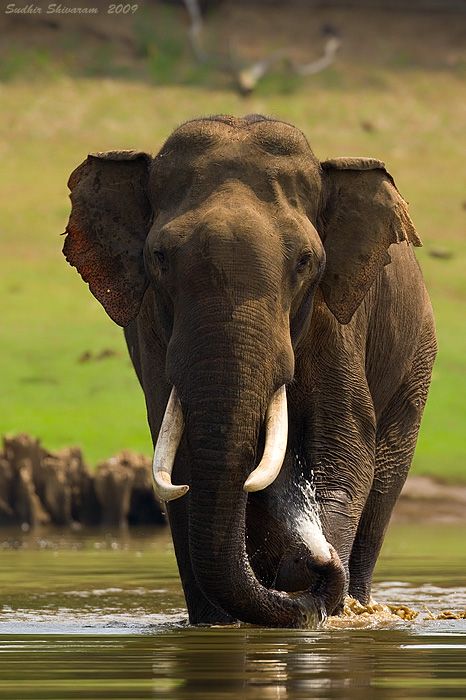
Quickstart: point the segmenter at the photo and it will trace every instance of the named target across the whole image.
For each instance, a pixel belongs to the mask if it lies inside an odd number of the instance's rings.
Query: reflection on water
[[[226,630],[176,629],[159,629],[148,635],[96,636],[3,636],[0,641],[2,663],[1,684],[2,697],[25,700],[32,698],[149,698],[153,697],[181,699],[188,698],[295,698],[372,697],[371,693],[377,691],[377,698],[464,698],[466,689],[466,645],[464,635],[433,630],[422,636],[414,635],[407,630],[376,631],[300,632],[259,631],[235,628]]]
[[[374,597],[381,602],[406,605],[421,612],[415,621],[365,619],[364,623],[347,620],[342,626],[314,631],[267,630],[244,625],[212,628],[189,628],[167,533],[127,535],[124,539],[98,534],[0,536],[2,606],[0,610],[0,696],[13,700],[83,698],[135,699],[140,698],[238,700],[242,698],[278,699],[321,698],[466,698],[466,620],[427,620],[428,612],[466,609],[465,556],[462,534],[450,526],[434,529],[393,528],[379,565]]]

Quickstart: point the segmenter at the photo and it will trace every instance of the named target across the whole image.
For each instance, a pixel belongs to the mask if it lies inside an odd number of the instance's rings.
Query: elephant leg
[[[168,503],[168,514],[177,563],[187,606],[190,624],[227,624],[233,622],[233,618],[210,602],[203,593],[197,583],[192,568],[189,550],[188,523],[188,502],[186,497]]]
[[[376,448],[376,458],[373,484],[361,516],[350,559],[349,568],[350,577],[349,594],[363,603],[367,603],[370,597],[372,578],[377,559],[380,552],[393,509],[406,479],[414,453],[423,410],[427,397],[433,363],[435,356],[435,341],[431,333],[427,331],[417,352],[409,375],[390,401],[378,422]]]

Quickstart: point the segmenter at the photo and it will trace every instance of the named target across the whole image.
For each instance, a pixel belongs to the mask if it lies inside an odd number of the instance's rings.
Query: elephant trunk
[[[257,448],[260,431],[265,421],[266,432],[270,425],[268,408],[274,396],[283,409],[279,389],[292,379],[294,361],[288,327],[284,319],[282,324],[275,304],[250,300],[229,309],[224,301],[211,297],[196,305],[189,303],[190,314],[177,314],[167,356],[167,373],[179,396],[184,418],[184,437],[189,455],[190,476],[189,491],[183,498],[189,499],[189,549],[194,575],[205,596],[215,605],[237,619],[262,626],[304,627],[316,624],[326,610],[332,610],[340,599],[344,584],[344,573],[337,554],[330,548],[331,556],[320,569],[317,585],[311,590],[291,594],[266,588],[257,580],[249,561],[246,548],[246,509],[250,484],[245,483],[257,466]],[[251,490],[267,487],[276,470],[266,468],[253,477]],[[282,446],[277,442],[271,447],[272,465]],[[265,465],[270,464],[266,453]]]
[[[316,624],[339,597],[344,583],[344,576],[338,557],[332,548],[331,558],[322,569],[318,592],[308,591],[292,595],[264,587],[257,579],[250,565],[246,550],[246,506],[248,497],[243,488],[245,479],[255,466],[256,448],[261,415],[260,400],[252,389],[248,392],[243,391],[243,399],[239,403],[235,400],[229,402],[219,396],[218,389],[203,392],[203,400],[210,408],[201,420],[191,410],[188,422],[188,437],[191,449],[191,487],[189,495],[189,543],[192,566],[198,583],[206,596],[215,604],[237,619],[257,625],[277,627],[308,627]],[[217,416],[223,416],[221,423]]]

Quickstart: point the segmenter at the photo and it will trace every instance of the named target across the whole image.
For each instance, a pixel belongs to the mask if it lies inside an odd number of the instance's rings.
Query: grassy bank
[[[267,85],[251,97],[241,98],[231,91],[198,86],[164,86],[128,80],[93,77],[71,78],[61,74],[31,82],[19,78],[0,84],[2,114],[0,190],[2,196],[0,293],[2,301],[0,336],[1,387],[0,392],[0,433],[26,431],[38,435],[52,449],[71,444],[81,444],[90,463],[108,456],[124,447],[150,452],[143,398],[125,351],[122,335],[61,255],[61,237],[69,211],[66,182],[69,173],[90,151],[132,147],[155,152],[176,124],[195,115],[220,112],[238,113],[263,112],[293,122],[306,133],[315,152],[322,158],[340,155],[366,155],[385,159],[403,195],[410,201],[411,213],[425,244],[418,254],[435,307],[440,343],[440,350],[415,461],[415,471],[455,479],[466,479],[463,431],[465,412],[463,405],[466,341],[460,325],[466,289],[464,270],[466,247],[462,235],[466,214],[465,169],[459,146],[466,127],[459,96],[465,82],[455,72],[402,68],[372,68],[355,76],[335,68],[300,85],[294,94]]]

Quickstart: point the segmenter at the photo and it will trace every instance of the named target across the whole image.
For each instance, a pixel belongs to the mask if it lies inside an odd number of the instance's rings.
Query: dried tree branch
[[[231,73],[235,76],[241,94],[250,94],[261,80],[278,64],[283,62],[293,73],[302,76],[314,75],[322,71],[332,64],[341,45],[340,39],[333,34],[327,39],[322,57],[312,62],[305,64],[298,64],[290,60],[287,55],[289,51],[283,49],[276,51],[268,56],[239,70],[235,66],[236,61],[232,59],[227,64],[218,57],[209,55],[204,49],[202,39],[204,24],[198,0],[183,0],[190,19],[189,37],[193,53],[196,60],[201,63],[212,62],[219,69]]]
[[[338,37],[332,36],[327,41],[324,48],[324,55],[319,59],[307,64],[293,64],[293,69],[295,73],[302,76],[313,75],[318,73],[325,69],[333,63],[336,55],[341,45],[341,41]]]
[[[237,73],[236,77],[239,88],[243,94],[247,94],[253,91],[257,84],[272,68],[274,66],[285,58],[283,50],[280,50],[261,60],[256,62],[253,64],[244,68]]]

